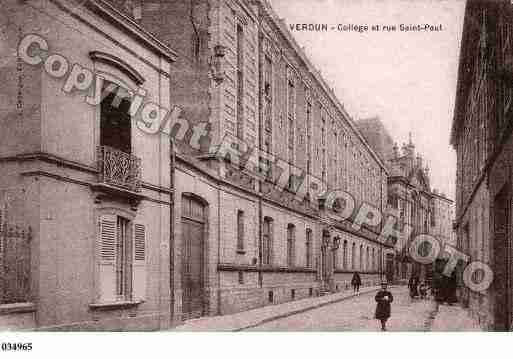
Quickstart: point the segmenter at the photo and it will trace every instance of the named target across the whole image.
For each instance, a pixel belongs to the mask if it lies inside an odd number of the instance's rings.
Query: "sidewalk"
[[[170,330],[174,331],[238,331],[254,327],[265,323],[271,321],[307,311],[338,302],[346,299],[355,297],[351,289],[337,293],[313,298],[308,298],[279,304],[271,305],[229,315],[221,316],[199,318],[188,321],[181,325]],[[377,291],[381,287],[377,286],[361,288],[360,293],[363,294]]]
[[[444,331],[483,331],[468,314],[466,310],[457,305],[447,306],[449,305],[438,305],[438,311],[435,317],[431,326],[431,332]]]

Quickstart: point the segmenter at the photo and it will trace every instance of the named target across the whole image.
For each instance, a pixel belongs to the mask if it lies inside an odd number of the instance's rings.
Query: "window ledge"
[[[89,307],[93,310],[105,310],[118,309],[129,308],[137,306],[140,304],[144,303],[144,300],[139,300],[135,301],[121,301],[111,302],[93,303],[89,304]]]
[[[237,254],[241,254],[242,255],[246,254],[246,251],[242,249],[237,249],[236,252]]]
[[[24,303],[20,303],[2,304],[0,306],[0,315],[10,314],[15,313],[24,313],[35,312],[36,310],[36,306],[34,303],[28,302],[22,302]]]

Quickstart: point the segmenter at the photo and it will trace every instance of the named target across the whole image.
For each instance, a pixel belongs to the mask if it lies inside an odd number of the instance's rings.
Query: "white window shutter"
[[[116,300],[116,270],[115,272],[116,254],[117,228],[117,216],[113,215],[102,215],[99,219],[98,248],[99,278],[99,296],[101,302],[112,302]]]
[[[145,225],[139,223],[135,223],[133,233],[133,272],[133,300],[142,300],[145,298],[146,290],[146,230]]]

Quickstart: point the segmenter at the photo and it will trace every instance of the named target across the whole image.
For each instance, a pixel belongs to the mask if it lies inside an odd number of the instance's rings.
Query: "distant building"
[[[392,137],[384,126],[382,121],[377,117],[371,117],[373,118],[360,119],[356,121],[356,125],[367,141],[374,150],[380,157],[388,167],[389,164],[389,160],[394,157],[393,146],[394,148],[394,142]]]
[[[457,154],[456,211],[455,227],[457,232],[457,248],[469,256],[469,261],[481,261],[491,266],[494,276],[492,286],[480,292],[471,291],[462,284],[460,295],[463,304],[468,307],[471,314],[485,329],[503,331],[512,329],[513,307],[512,284],[513,272],[511,215],[513,146],[511,121],[513,93],[512,87],[513,69],[513,9],[510,1],[469,0],[466,5],[459,64],[455,109],[451,135],[451,142]]]
[[[415,152],[415,147],[410,136],[409,142],[403,145],[400,152],[398,145],[393,143],[391,136],[378,118],[357,121],[357,125],[364,136],[374,149],[378,153],[383,157],[389,171],[387,196],[387,213],[398,218],[399,228],[409,225],[413,228],[411,236],[414,237],[419,234],[431,234],[440,242],[441,246],[452,243],[454,212],[454,202],[430,186],[430,172],[428,166],[424,164],[421,155]],[[413,263],[406,250],[396,254],[395,267],[395,278],[406,279],[413,273],[425,277],[430,277],[431,271]]]

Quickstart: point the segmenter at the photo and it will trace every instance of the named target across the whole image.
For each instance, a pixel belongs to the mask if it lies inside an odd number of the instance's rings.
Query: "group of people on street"
[[[388,282],[383,281],[380,289],[375,296],[376,306],[374,317],[380,322],[382,331],[387,331],[386,324],[391,315],[391,304],[394,299],[392,294],[388,289]],[[454,273],[451,277],[444,278],[435,274],[433,281],[433,287],[431,291],[434,297],[438,301],[445,301],[449,303],[457,301],[455,293],[456,281]],[[427,299],[430,288],[426,282],[414,274],[410,278],[408,284],[409,294],[412,299],[416,298]],[[360,287],[362,284],[362,280],[358,272],[354,272],[351,281],[354,295],[360,295]]]
[[[427,297],[428,291],[428,287],[425,281],[421,281],[418,276],[412,275],[409,280],[408,285],[410,297],[413,299],[419,297],[422,299],[426,299]]]

